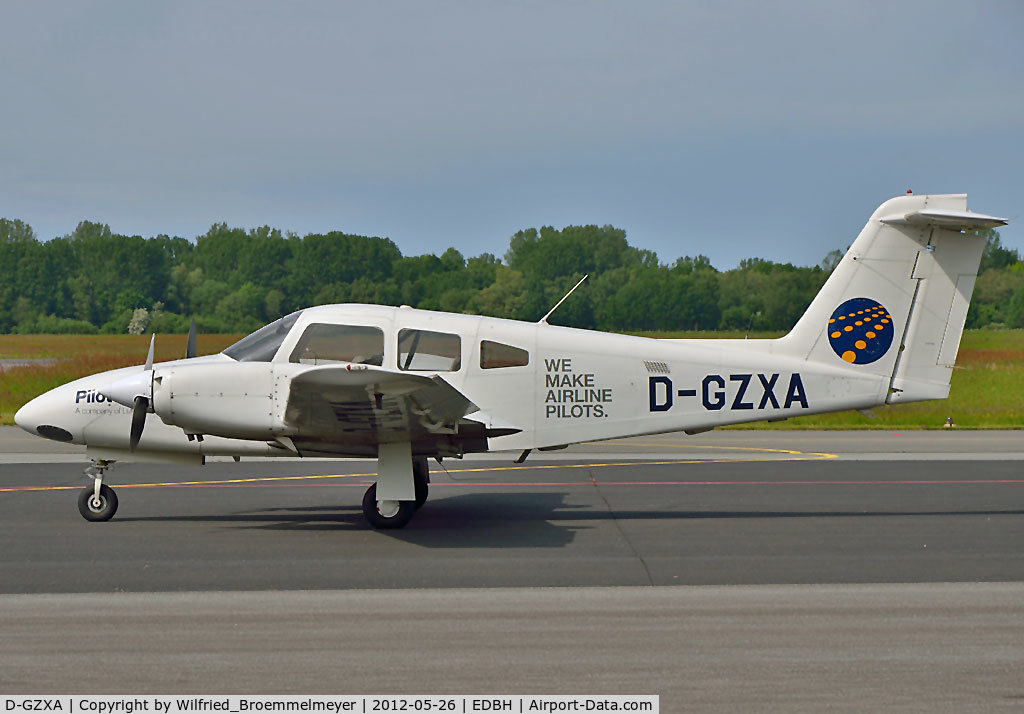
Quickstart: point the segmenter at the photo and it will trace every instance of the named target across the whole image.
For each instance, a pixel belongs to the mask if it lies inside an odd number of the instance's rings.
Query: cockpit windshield
[[[278,350],[302,311],[297,311],[279,319],[250,334],[223,351],[228,356],[240,362],[270,362]]]

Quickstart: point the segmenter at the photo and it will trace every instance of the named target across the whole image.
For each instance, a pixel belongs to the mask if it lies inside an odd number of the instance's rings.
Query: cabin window
[[[480,346],[480,368],[485,369],[494,369],[529,365],[529,352],[523,349],[502,343],[486,340],[482,340]]]
[[[340,362],[383,366],[384,338],[383,331],[376,327],[316,323],[309,325],[302,334],[291,354],[290,361],[294,363],[317,364],[328,362]]]
[[[224,354],[240,362],[270,362],[302,312],[298,311],[275,321],[252,333],[223,351]]]
[[[398,367],[403,370],[444,371],[458,371],[461,366],[461,339],[458,335],[417,329],[401,329],[398,336]]]

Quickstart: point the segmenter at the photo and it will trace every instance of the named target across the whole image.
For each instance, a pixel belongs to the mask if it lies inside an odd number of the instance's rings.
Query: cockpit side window
[[[403,370],[442,371],[458,371],[461,367],[461,340],[460,335],[415,329],[401,329],[398,335],[398,368]]]
[[[523,366],[529,365],[529,352],[523,349],[502,343],[482,339],[480,346],[480,368],[489,369]]]
[[[379,327],[314,323],[308,326],[303,333],[292,352],[289,361],[294,363],[317,364],[328,362],[341,362],[382,366],[384,349],[384,333]]]
[[[226,349],[222,353],[240,362],[270,362],[278,350],[302,311],[297,311],[265,326],[247,336]]]

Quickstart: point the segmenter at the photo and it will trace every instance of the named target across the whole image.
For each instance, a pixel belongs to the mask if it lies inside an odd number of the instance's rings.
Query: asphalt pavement
[[[724,432],[687,437],[670,435],[585,445],[512,464],[508,454],[433,465],[430,501],[402,531],[373,531],[362,520],[359,501],[372,478],[372,462],[287,460],[213,463],[201,468],[119,463],[107,480],[119,492],[120,510],[109,523],[87,523],[76,512],[84,454],[0,428],[0,692],[657,693],[664,710],[1021,710],[1024,663],[1024,475],[1020,432]]]

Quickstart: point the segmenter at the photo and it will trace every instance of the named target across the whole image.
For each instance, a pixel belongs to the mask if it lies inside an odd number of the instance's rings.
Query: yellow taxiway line
[[[630,466],[677,465],[716,463],[742,463],[822,460],[838,458],[837,454],[753,447],[647,444],[633,444],[637,446],[676,446],[681,448],[728,449],[787,454],[790,458],[739,458],[639,461],[626,461],[595,463],[521,464],[470,468],[444,469],[445,473],[475,473],[519,470],[588,469]],[[117,484],[117,488],[146,488],[215,486],[267,482],[284,482],[335,479],[376,478],[376,472],[363,473],[298,476],[258,477],[230,479],[121,484]],[[0,492],[79,490],[81,485],[69,486],[44,486],[0,487]]]

